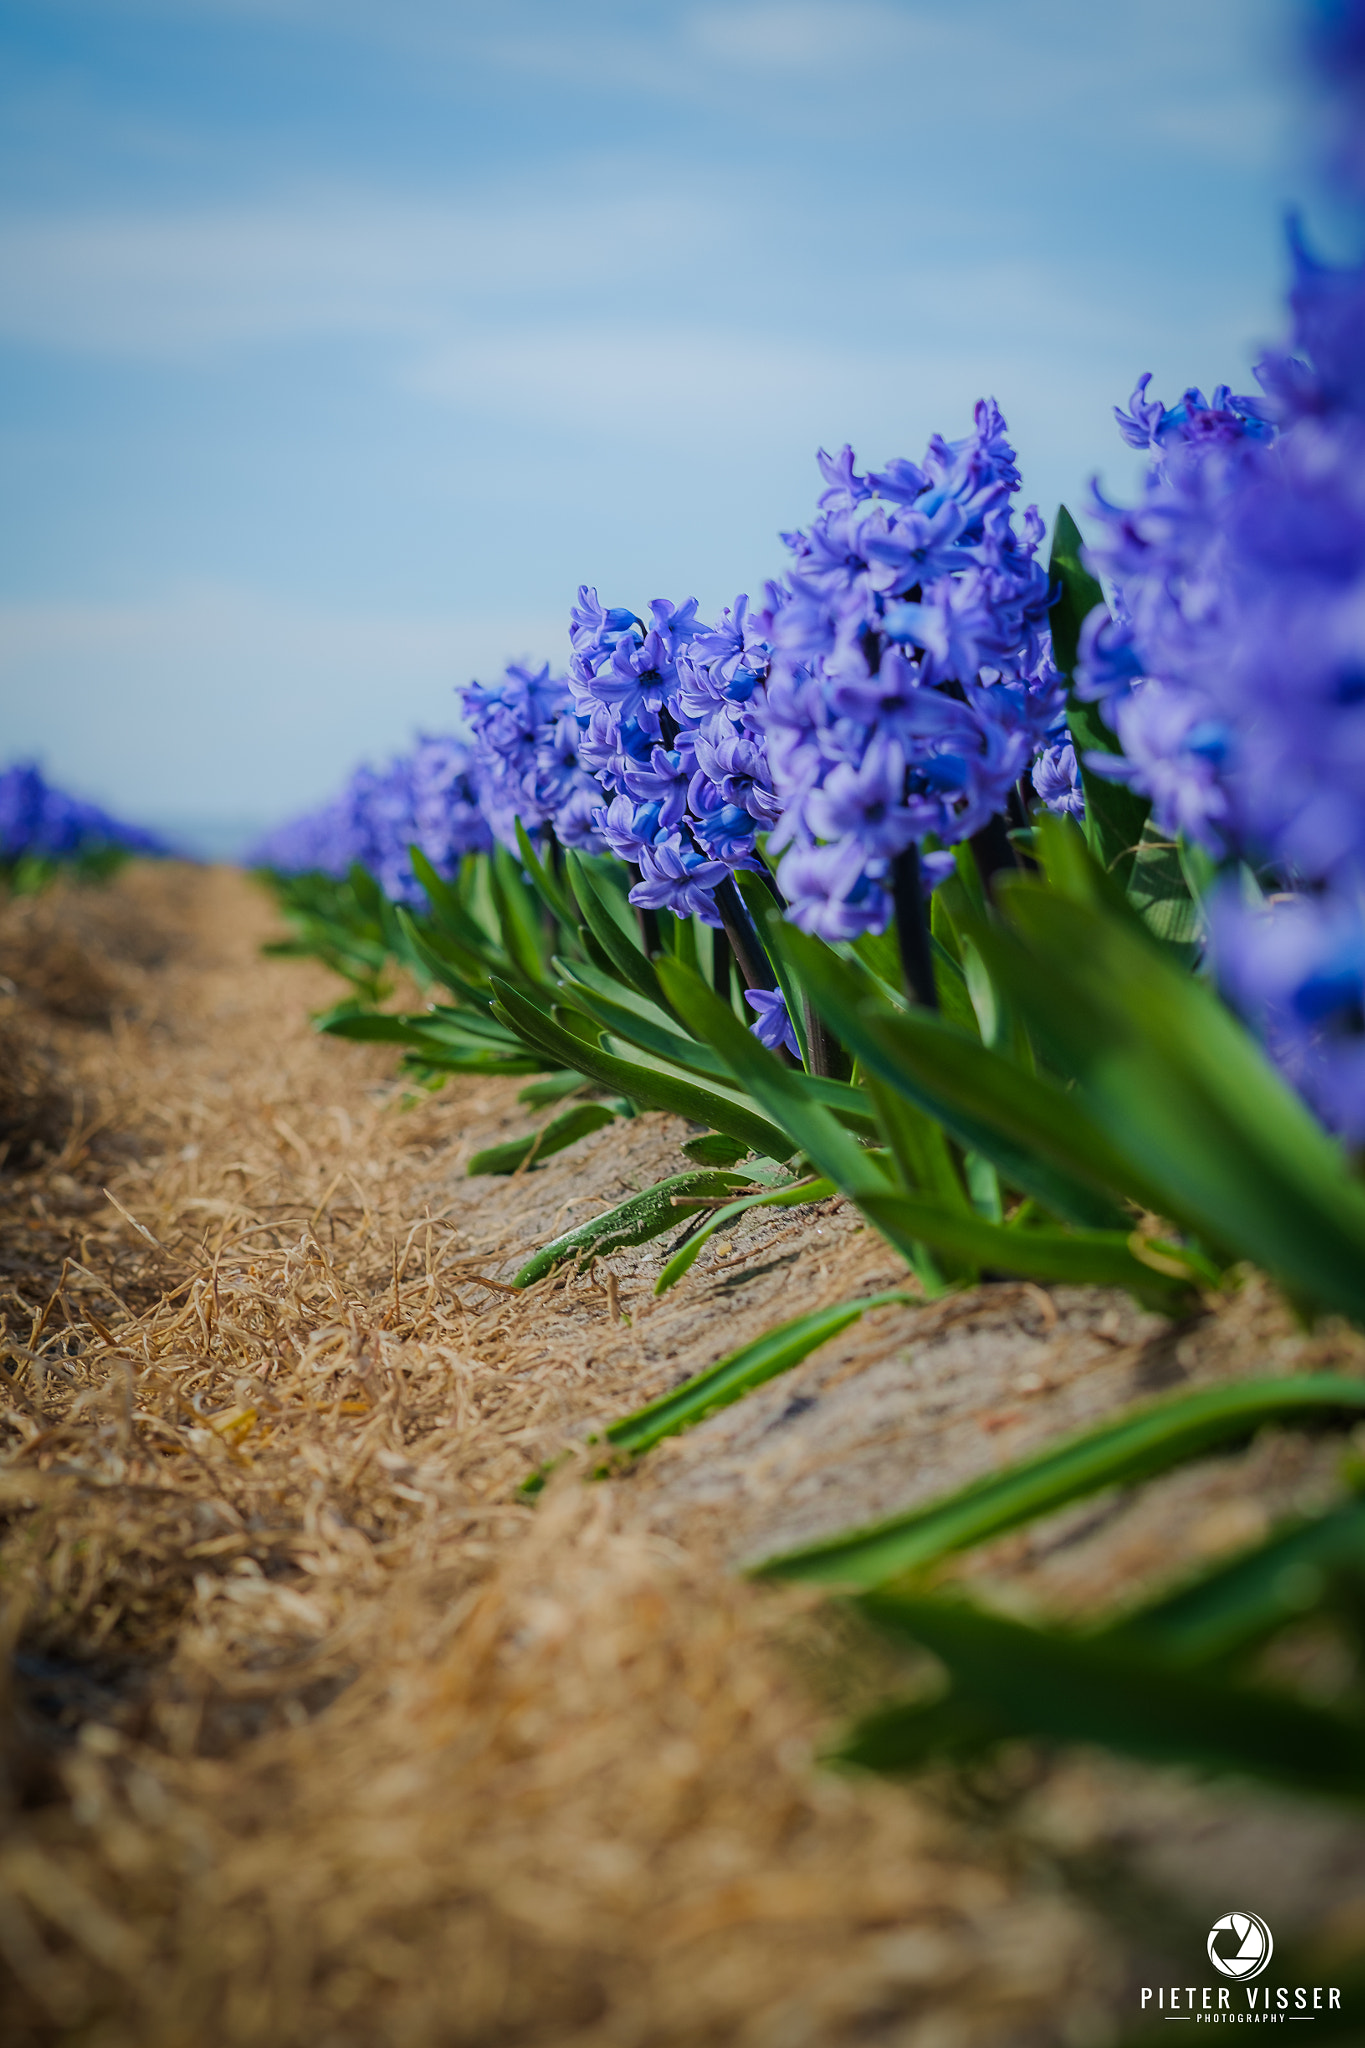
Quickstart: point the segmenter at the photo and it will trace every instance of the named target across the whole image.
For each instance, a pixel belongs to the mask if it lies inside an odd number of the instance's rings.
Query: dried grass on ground
[[[269,909],[240,876],[141,869],[102,892],[61,892],[0,916],[0,970],[36,1116],[0,1187],[6,1343],[0,1461],[5,1648],[0,1934],[8,2040],[105,2044],[789,2043],[883,2039],[922,2048],[1106,2039],[1142,1952],[1084,1892],[1118,1858],[1194,1912],[1267,1828],[1301,1900],[1365,1901],[1365,1865],[1353,1831],[1331,1818],[1096,1765],[1016,1763],[973,1794],[848,1782],[812,1764],[823,1731],[888,1673],[803,1597],[750,1590],[728,1570],[734,1559],[927,1493],[1145,1389],[1246,1369],[1362,1361],[1358,1341],[1337,1331],[1306,1340],[1262,1291],[1179,1335],[1113,1296],[1006,1287],[878,1317],[610,1488],[584,1488],[572,1463],[533,1513],[514,1491],[531,1467],[785,1315],[900,1280],[898,1263],[840,1204],[750,1217],[657,1306],[655,1246],[513,1297],[508,1274],[545,1237],[681,1164],[682,1125],[653,1115],[605,1130],[533,1173],[493,1183],[463,1177],[472,1151],[527,1124],[511,1082],[460,1082],[406,1107],[386,1051],[316,1039],[306,1015],[334,994],[320,971],[259,959]],[[1337,1484],[1321,1446],[1285,1435],[1116,1508],[1101,1525],[999,1547],[979,1568],[1006,1598],[1083,1604],[1244,1538],[1252,1517]],[[1172,1799],[1208,1853],[1161,1877]]]

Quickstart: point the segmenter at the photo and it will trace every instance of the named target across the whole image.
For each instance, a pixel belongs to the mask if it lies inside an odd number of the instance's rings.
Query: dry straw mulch
[[[733,1575],[735,1560],[919,1497],[1145,1390],[1245,1369],[1363,1362],[1359,1341],[1338,1330],[1303,1337],[1262,1289],[1178,1334],[1112,1296],[1011,1287],[888,1312],[610,1486],[585,1486],[572,1458],[534,1512],[515,1493],[530,1468],[784,1316],[900,1280],[898,1264],[840,1203],[748,1219],[656,1306],[657,1246],[513,1296],[507,1278],[533,1245],[680,1165],[681,1124],[657,1115],[610,1127],[534,1172],[495,1183],[463,1175],[473,1149],[528,1125],[509,1082],[465,1082],[409,1103],[384,1050],[317,1039],[306,1017],[335,993],[319,970],[259,958],[269,906],[236,874],[136,869],[103,892],[67,890],[0,912],[0,1033],[11,1050],[1,1099],[0,1254],[0,1567],[8,1688],[0,1702],[0,2004],[7,2043],[129,2044],[751,2043],[891,2041],[927,2048],[1112,2040],[1135,1974],[1162,1948],[1162,1912],[1184,1929],[1259,1857],[1257,1908],[1345,1941],[1365,1910],[1365,1856],[1343,1819],[1084,1758],[1050,1765],[1022,1752],[970,1784],[872,1785],[820,1769],[813,1755],[843,1714],[897,1677],[869,1644],[802,1594],[758,1592]],[[1000,1546],[973,1568],[1006,1601],[1081,1607],[1243,1540],[1285,1504],[1331,1496],[1336,1470],[1321,1444],[1283,1434],[1063,1529]]]

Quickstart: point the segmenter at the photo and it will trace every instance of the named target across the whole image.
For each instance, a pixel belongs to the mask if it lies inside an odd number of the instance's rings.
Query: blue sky
[[[580,580],[614,603],[697,593],[712,608],[781,568],[779,532],[809,516],[817,486],[813,449],[849,441],[872,463],[964,431],[977,395],[995,394],[1012,426],[1030,498],[1077,503],[1096,468],[1117,488],[1133,477],[1107,411],[1145,368],[1169,396],[1191,381],[1245,383],[1258,345],[1277,333],[1284,205],[1308,187],[1286,7],[1274,0],[1082,0],[220,0],[0,0],[0,759],[37,753],[54,776],[142,818],[266,822],[325,797],[354,762],[453,723],[453,687],[515,655],[563,656],[565,611]]]

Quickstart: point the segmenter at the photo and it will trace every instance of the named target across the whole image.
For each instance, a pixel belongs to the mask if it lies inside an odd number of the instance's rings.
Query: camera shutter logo
[[[1209,1959],[1217,1970],[1225,1976],[1245,1981],[1258,1976],[1270,1962],[1273,1951],[1273,1940],[1267,1924],[1257,1914],[1234,1910],[1216,1921],[1208,1936],[1207,1949]]]

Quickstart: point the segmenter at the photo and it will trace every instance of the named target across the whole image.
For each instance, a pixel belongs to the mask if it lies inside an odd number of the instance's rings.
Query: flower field
[[[1123,2044],[1151,2036],[1150,1984],[1174,1984],[1243,1906],[1274,1926],[1275,1984],[1331,1980],[1322,2038],[1359,2039],[1365,1973],[1365,265],[1324,262],[1295,224],[1284,330],[1246,392],[1190,386],[1168,404],[1142,373],[1114,424],[1144,466],[1133,496],[1040,513],[994,396],[914,455],[817,454],[810,515],[765,577],[708,620],[694,598],[577,589],[561,659],[461,687],[450,723],[265,838],[244,870],[200,868],[24,767],[0,774],[0,1315],[0,1578],[9,1679],[0,1699],[0,2008],[16,2045],[686,2043]],[[1365,31],[1350,7],[1320,9],[1313,32],[1337,204],[1359,220]]]

